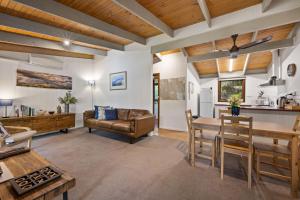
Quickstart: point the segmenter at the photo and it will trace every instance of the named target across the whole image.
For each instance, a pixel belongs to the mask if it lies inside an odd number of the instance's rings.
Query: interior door
[[[159,73],[155,73],[157,74],[153,74],[153,113],[155,117],[155,124],[158,129],[159,127],[159,120],[160,104],[160,95],[159,97],[160,91],[160,77]]]

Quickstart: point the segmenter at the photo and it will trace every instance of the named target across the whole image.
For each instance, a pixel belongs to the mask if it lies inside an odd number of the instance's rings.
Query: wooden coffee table
[[[14,199],[23,200],[45,200],[51,199],[59,195],[63,194],[63,199],[66,200],[68,199],[68,190],[74,187],[76,183],[75,178],[71,176],[67,173],[62,170],[63,174],[60,178],[35,189],[20,196],[19,197],[12,187],[9,181],[0,184],[0,200],[16,200]],[[47,160],[31,149],[31,152],[26,153],[4,159],[0,161],[5,163],[15,177],[21,176],[47,166],[52,166],[57,167],[52,164]]]

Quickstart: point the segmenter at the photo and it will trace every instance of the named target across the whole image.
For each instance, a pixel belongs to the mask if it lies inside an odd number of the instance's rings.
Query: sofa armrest
[[[89,119],[93,119],[95,116],[95,111],[93,110],[87,110],[89,111],[85,111],[83,114],[83,118],[84,126],[87,127],[88,127],[87,120]]]
[[[143,116],[135,118],[135,137],[139,137],[144,135],[154,130],[155,124],[155,120],[153,115],[149,114]]]
[[[95,116],[95,111],[93,110],[87,110],[89,111],[85,111],[83,114],[84,120],[94,118]]]

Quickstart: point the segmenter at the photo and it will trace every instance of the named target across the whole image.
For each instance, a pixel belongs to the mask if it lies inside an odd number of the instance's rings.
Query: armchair
[[[29,149],[31,148],[32,138],[36,132],[27,127],[11,126],[4,126],[7,131],[8,129],[8,132],[13,133],[6,138],[1,138],[0,136],[0,147],[7,146],[13,146],[17,145],[21,143],[27,142],[27,146]]]

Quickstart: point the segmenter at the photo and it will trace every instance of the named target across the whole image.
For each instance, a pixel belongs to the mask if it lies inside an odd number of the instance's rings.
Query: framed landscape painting
[[[245,79],[236,79],[234,80],[219,80],[218,91],[218,101],[221,102],[227,102],[229,98],[233,95],[239,96],[242,100],[244,103],[245,101]]]
[[[112,73],[110,75],[110,90],[123,90],[127,89],[127,73],[125,70],[124,72]]]
[[[26,70],[17,69],[17,81],[16,85],[18,86],[29,87],[46,88],[59,89],[72,90],[72,77],[66,76],[57,75],[53,74],[37,72]]]

